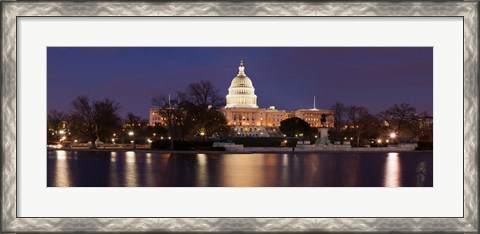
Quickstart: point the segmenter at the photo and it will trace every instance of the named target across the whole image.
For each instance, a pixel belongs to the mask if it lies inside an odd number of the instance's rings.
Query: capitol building
[[[279,137],[283,135],[278,128],[280,126],[280,122],[288,118],[294,117],[298,117],[309,123],[311,127],[333,127],[333,110],[328,110],[316,109],[314,103],[314,108],[310,109],[300,109],[293,111],[279,110],[272,106],[265,108],[258,107],[257,102],[257,96],[251,79],[246,75],[243,61],[241,60],[237,76],[232,79],[226,98],[226,106],[222,110],[225,115],[227,120],[227,124],[233,128],[234,136],[238,136],[243,137],[247,136],[252,137]]]
[[[240,60],[240,64],[238,74],[232,80],[226,96],[226,105],[222,110],[227,120],[227,125],[232,128],[233,136],[242,137],[281,137],[284,135],[279,131],[280,122],[288,118],[295,117],[301,118],[313,127],[319,128],[324,127],[329,128],[333,127],[334,121],[334,114],[332,110],[320,109],[315,108],[315,101],[312,109],[300,109],[292,111],[280,110],[276,109],[273,105],[266,108],[262,108],[257,105],[257,96],[251,79],[246,75],[245,70],[244,62]],[[150,108],[150,125],[164,124],[157,108]]]

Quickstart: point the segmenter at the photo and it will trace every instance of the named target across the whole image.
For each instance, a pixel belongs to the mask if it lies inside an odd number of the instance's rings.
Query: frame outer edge
[[[478,37],[478,2],[407,3],[401,2],[383,4],[378,2],[352,3],[261,2],[257,3],[208,2],[164,3],[155,2],[147,3],[92,2],[80,3],[50,2],[27,3],[23,2],[4,2],[2,12],[2,36],[2,74],[4,78],[2,85],[2,136],[4,140],[2,144],[3,161],[2,174],[3,203],[2,212],[2,231],[33,232],[44,231],[137,231],[141,230],[160,231],[317,231],[452,231],[472,232],[478,231],[478,189],[477,185],[478,147]],[[466,186],[464,195],[465,205],[465,218],[449,218],[445,219],[431,218],[384,218],[380,219],[370,218],[347,219],[333,218],[246,218],[242,219],[228,218],[187,218],[183,219],[167,218],[151,218],[145,219],[127,218],[123,219],[107,218],[17,218],[16,207],[16,122],[16,17],[28,15],[35,16],[67,15],[80,16],[132,16],[140,14],[154,16],[198,16],[202,15],[217,16],[225,15],[240,16],[294,16],[298,15],[319,16],[337,15],[348,16],[366,15],[371,16],[381,15],[390,16],[464,16],[464,64],[464,87],[465,141],[465,173],[464,177]]]
[[[479,28],[478,19],[478,14],[479,6],[478,3],[471,7],[470,11],[464,16],[464,106],[464,112],[465,116],[464,123],[464,184],[471,189],[464,189],[464,216],[472,231],[478,231],[478,167],[478,154],[479,118],[478,120],[479,96],[479,86],[478,53],[479,49],[478,32]]]
[[[2,92],[1,115],[1,132],[3,141],[2,144],[2,204],[2,230],[10,230],[18,222],[16,218],[16,138],[16,10],[15,6],[8,4],[2,4],[2,79],[1,88]]]

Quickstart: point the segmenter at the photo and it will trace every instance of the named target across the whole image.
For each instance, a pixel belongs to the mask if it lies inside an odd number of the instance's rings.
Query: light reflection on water
[[[150,153],[146,153],[146,162],[147,164],[151,164],[151,158],[152,154]]]
[[[90,187],[95,186],[108,187],[123,186],[134,187],[141,186],[170,187],[175,186],[200,187],[207,186],[214,187],[218,186],[229,187],[256,187],[260,186],[273,187],[318,187],[369,187],[432,186],[432,153],[375,153],[369,154],[336,153],[314,154],[229,154],[216,153],[200,154],[167,154],[136,151],[116,152],[100,151],[96,152],[88,151],[48,151],[48,157],[47,182],[48,186],[77,186]]]
[[[126,153],[125,151],[125,159],[126,165],[124,175],[125,173],[126,185],[128,187],[133,187],[137,186],[138,179],[137,176],[137,168],[135,163],[136,161],[136,156],[135,152],[131,151],[127,151]]]
[[[221,177],[222,179],[222,183],[225,186],[233,187],[258,186],[262,186],[265,179],[261,176],[251,176],[254,175],[263,175],[261,165],[264,158],[256,156],[256,154],[230,154],[222,158],[222,165],[221,163],[222,173]]]
[[[67,159],[67,152],[63,150],[58,150],[60,151],[56,151],[56,166],[55,181],[54,186],[59,187],[67,187],[71,186],[69,171],[69,167]]]
[[[145,179],[146,184],[154,184],[154,178],[155,176],[154,171],[154,167],[152,161],[152,155],[151,153],[147,153],[146,154],[145,172],[145,174],[144,172],[146,179]]]
[[[117,170],[118,170],[117,158],[117,152],[111,152],[110,155],[110,162],[111,162],[109,166],[110,170],[110,185],[115,187],[120,185],[119,184]]]
[[[117,153],[115,152],[111,152],[110,161],[113,163],[117,162],[116,161]]]
[[[398,153],[388,153],[388,155],[386,159],[385,168],[385,173],[384,186],[387,187],[400,187],[401,185],[401,164],[400,160],[399,155]]]
[[[282,166],[286,166],[284,167],[288,166],[288,154],[283,154],[282,157]]]
[[[207,155],[205,154],[198,154],[196,155],[198,162],[197,166],[198,168],[196,177],[198,178],[198,185],[201,186],[208,186],[208,171],[207,166],[208,168]]]

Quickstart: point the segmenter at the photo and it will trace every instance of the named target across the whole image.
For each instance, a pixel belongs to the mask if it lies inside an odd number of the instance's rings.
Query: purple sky
[[[273,104],[278,109],[292,110],[313,107],[313,96],[316,96],[316,107],[320,109],[328,109],[336,102],[342,102],[347,105],[358,105],[367,107],[373,115],[395,104],[406,102],[417,108],[417,112],[428,111],[431,115],[433,107],[433,48],[429,47],[48,47],[47,52],[47,108],[68,111],[72,100],[78,95],[88,95],[95,98],[110,98],[120,103],[121,107],[120,113],[123,118],[130,111],[147,119],[152,97],[161,94],[174,94],[178,91],[184,90],[187,85],[202,80],[209,80],[219,89],[222,96],[226,96],[231,80],[237,75],[240,58],[245,60],[245,71],[253,83],[260,107],[267,107]]]

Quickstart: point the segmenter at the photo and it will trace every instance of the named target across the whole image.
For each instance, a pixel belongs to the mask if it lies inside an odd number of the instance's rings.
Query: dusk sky
[[[246,74],[252,80],[258,100],[258,106],[264,108],[273,105],[277,108],[289,111],[304,108],[313,108],[313,96],[316,96],[316,109],[329,109],[336,101],[349,105],[365,106],[373,115],[403,101],[417,108],[418,113],[425,111],[431,114],[433,109],[433,48],[429,47],[106,47],[48,47],[47,52],[47,108],[65,111],[70,110],[70,104],[76,96],[85,95],[98,99],[109,98],[119,102],[121,106],[120,114],[123,119],[128,111],[147,119],[152,97],[162,94],[175,95],[177,91],[183,91],[189,84],[209,79],[219,90],[224,98],[232,80],[237,75],[240,59],[244,60]]]

